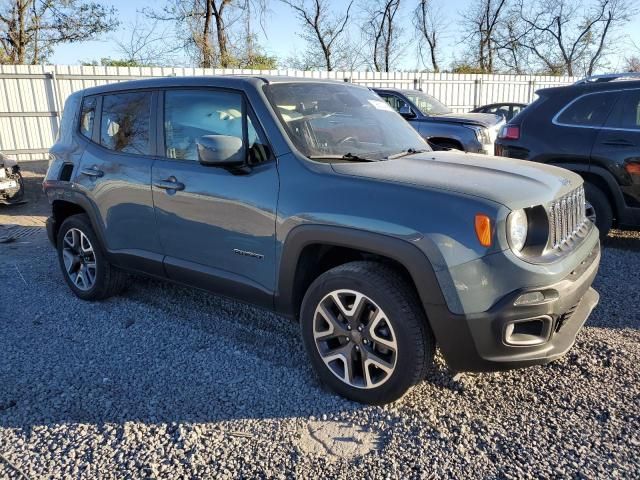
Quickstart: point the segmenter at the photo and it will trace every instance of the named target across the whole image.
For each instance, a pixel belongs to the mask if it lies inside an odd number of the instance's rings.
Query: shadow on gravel
[[[178,423],[333,416],[372,408],[350,402],[324,390],[313,375],[301,345],[297,324],[267,312],[198,291],[143,277],[132,277],[128,290],[122,296],[98,303],[84,302],[74,297],[63,284],[55,256],[41,233],[36,247],[23,246],[13,250],[18,254],[7,258],[8,246],[0,246],[0,284],[11,285],[5,292],[16,302],[3,307],[8,314],[0,323],[0,426],[30,428],[39,426],[72,423],[117,424],[133,421],[149,425]],[[458,387],[443,366],[429,377],[441,388],[455,391]],[[19,270],[24,283],[15,274]]]

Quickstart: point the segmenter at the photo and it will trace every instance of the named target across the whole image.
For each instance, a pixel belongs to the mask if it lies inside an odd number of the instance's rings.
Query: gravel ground
[[[306,362],[296,325],[274,315],[224,299],[153,280],[134,276],[126,294],[96,305],[77,300],[65,286],[54,254],[41,228],[34,233],[9,244],[0,244],[0,281],[3,287],[0,307],[0,478],[180,478],[287,477],[416,478],[432,477],[485,478],[558,477],[589,478],[640,478],[640,315],[637,302],[640,289],[640,235],[616,232],[608,239],[596,285],[602,300],[568,356],[547,366],[492,374],[451,374],[442,363],[401,401],[385,407],[364,407],[322,391]]]

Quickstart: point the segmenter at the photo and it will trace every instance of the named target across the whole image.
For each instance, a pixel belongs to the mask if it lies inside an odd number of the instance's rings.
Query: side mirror
[[[399,114],[406,119],[411,119],[416,117],[416,115],[413,111],[409,106],[410,105],[403,104],[398,111]]]
[[[241,138],[235,136],[221,135],[208,135],[197,138],[196,142],[199,162],[204,165],[217,166],[239,166],[245,164],[246,160],[246,151]]]

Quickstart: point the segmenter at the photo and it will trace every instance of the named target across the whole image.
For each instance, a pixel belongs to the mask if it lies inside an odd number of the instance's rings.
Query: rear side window
[[[150,114],[151,92],[130,92],[103,96],[100,132],[100,142],[104,147],[117,152],[142,155],[150,155]]]
[[[580,97],[572,103],[558,116],[557,121],[562,124],[568,125],[598,127],[602,126],[608,116],[612,106],[617,98],[617,94],[612,92],[590,94]]]
[[[636,90],[634,91],[629,91],[622,94],[619,100],[614,107],[605,125],[605,127],[640,130],[640,90]]]
[[[95,116],[96,102],[96,96],[84,98],[82,105],[80,117],[80,133],[84,136],[90,139],[92,138],[93,128]]]

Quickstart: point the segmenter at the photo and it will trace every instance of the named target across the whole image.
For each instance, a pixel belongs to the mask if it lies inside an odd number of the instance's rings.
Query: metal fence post
[[[481,97],[482,91],[481,93],[482,85],[482,78],[476,78],[474,81],[474,108],[481,106]]]
[[[533,99],[535,92],[536,87],[535,86],[536,83],[534,79],[530,79],[528,83],[529,84],[528,99],[528,103],[530,103],[534,100]]]
[[[59,94],[59,87],[56,75],[55,70],[47,73],[47,75],[51,81],[53,97],[54,106],[53,110],[56,115],[56,126],[57,130],[54,134],[54,138],[58,134],[61,124],[61,119],[62,111],[61,100]]]

